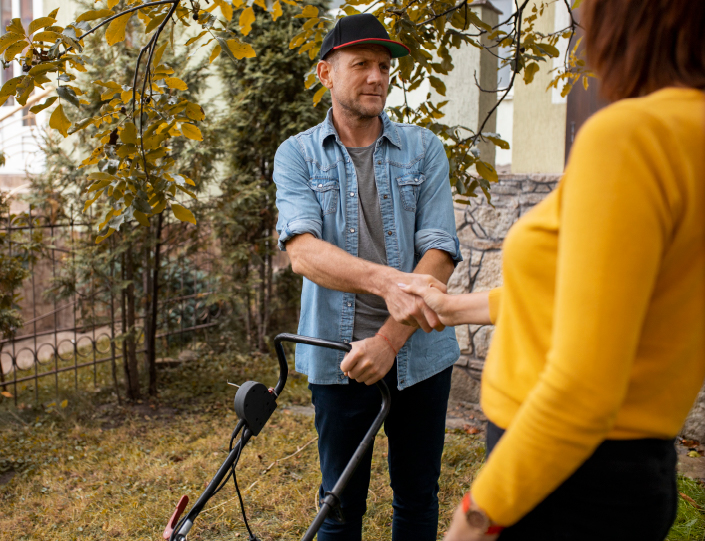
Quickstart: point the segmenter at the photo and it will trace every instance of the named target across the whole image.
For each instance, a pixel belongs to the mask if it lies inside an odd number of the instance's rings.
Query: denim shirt
[[[373,157],[375,179],[378,191],[388,265],[403,272],[411,272],[428,249],[438,249],[447,252],[456,264],[462,260],[456,231],[449,177],[449,166],[443,145],[430,130],[416,126],[391,122],[386,114],[382,112],[383,131],[376,143]],[[309,233],[354,255],[358,256],[358,188],[355,168],[333,125],[331,108],[324,122],[285,141],[275,155],[273,178],[277,186],[276,201],[279,213],[277,228],[280,249],[285,251],[285,243],[298,234]],[[304,278],[298,334],[349,343],[352,339],[355,309],[355,294],[326,289]],[[453,327],[427,333],[418,329],[397,354],[398,389],[403,389],[432,376],[455,363],[460,354]],[[349,381],[339,368],[345,353],[299,343],[296,347],[296,370],[307,375],[311,384],[345,384]]]

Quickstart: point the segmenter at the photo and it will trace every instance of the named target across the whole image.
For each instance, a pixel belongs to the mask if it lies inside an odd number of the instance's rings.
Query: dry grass
[[[1,432],[0,469],[18,472],[10,482],[0,488],[0,540],[52,539],[56,541],[106,539],[157,540],[182,493],[195,499],[226,456],[229,435],[238,420],[231,408],[235,389],[226,385],[224,381],[244,381],[244,373],[255,374],[265,385],[274,383],[276,363],[263,359],[238,359],[234,362],[220,358],[191,363],[166,374],[162,383],[164,390],[158,402],[137,404],[118,408],[109,392],[70,397],[66,410],[54,407],[27,409],[18,412],[19,419],[6,412],[2,417],[6,425]],[[252,529],[262,539],[299,539],[316,513],[316,498],[319,475],[315,428],[311,416],[294,413],[280,405],[264,431],[246,447],[237,472]],[[442,532],[447,526],[453,506],[472,479],[484,453],[480,437],[458,432],[448,432],[441,483]],[[232,483],[213,498],[201,515],[189,539],[247,539]],[[386,462],[386,437],[381,433],[376,439],[365,539],[374,540],[389,539],[392,509]],[[303,378],[291,379],[279,403],[306,404],[309,398]],[[267,468],[276,461],[290,455],[309,442],[313,442],[294,456]]]

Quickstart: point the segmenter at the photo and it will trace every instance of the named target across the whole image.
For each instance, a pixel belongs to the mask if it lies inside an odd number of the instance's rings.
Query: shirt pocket
[[[402,206],[405,210],[414,212],[416,209],[419,187],[426,179],[425,175],[418,172],[413,172],[397,177],[396,180],[399,189]]]
[[[316,195],[324,216],[336,211],[339,197],[339,181],[337,177],[320,175],[315,175],[309,180],[309,185]]]

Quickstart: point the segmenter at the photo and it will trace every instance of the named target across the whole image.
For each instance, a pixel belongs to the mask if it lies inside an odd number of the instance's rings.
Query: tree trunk
[[[142,276],[144,300],[144,316],[143,323],[145,348],[143,359],[143,369],[145,373],[149,373],[150,369],[150,347],[151,343],[149,339],[152,333],[151,326],[151,299],[152,293],[151,270],[151,251],[150,240],[152,228],[150,223],[149,229],[145,230],[143,252],[143,269]]]
[[[160,213],[157,219],[154,254],[154,265],[152,271],[152,277],[150,283],[150,294],[149,301],[151,305],[148,311],[150,317],[149,328],[149,333],[145,338],[147,342],[149,381],[149,396],[156,396],[158,388],[157,381],[156,358],[156,340],[158,308],[160,259],[161,238],[163,221],[163,214]]]
[[[126,374],[128,377],[128,385],[127,392],[128,398],[137,399],[141,397],[140,388],[138,364],[136,353],[135,304],[134,270],[134,266],[132,250],[132,244],[127,246],[125,261],[125,277],[129,284],[126,289],[126,319],[127,331],[125,340],[126,356]]]

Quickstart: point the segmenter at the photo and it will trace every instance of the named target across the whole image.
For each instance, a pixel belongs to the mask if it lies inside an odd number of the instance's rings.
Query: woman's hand
[[[434,311],[441,323],[446,326],[455,325],[453,314],[449,306],[451,301],[450,296],[444,293],[437,285],[434,281],[429,280],[428,282],[414,281],[410,283],[399,283],[398,286],[406,293],[420,297],[430,309]]]
[[[462,509],[462,506],[458,506],[455,512],[449,529],[444,538],[444,541],[494,541],[498,538],[498,534],[488,535],[480,532],[476,529],[472,528],[466,519],[465,514]]]

